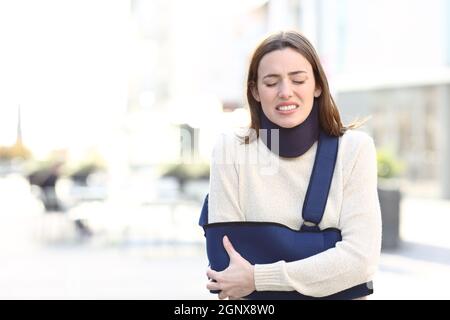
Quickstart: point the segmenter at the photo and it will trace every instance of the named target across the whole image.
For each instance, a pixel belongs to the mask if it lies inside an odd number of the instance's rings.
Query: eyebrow
[[[289,72],[288,75],[296,75],[302,73],[307,73],[306,71],[300,70],[298,71]],[[265,76],[264,75],[263,79],[270,77],[280,77],[280,75],[278,74],[269,74]]]

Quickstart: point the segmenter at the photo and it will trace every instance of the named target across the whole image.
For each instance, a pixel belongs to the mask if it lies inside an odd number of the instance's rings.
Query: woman
[[[255,50],[249,68],[247,86],[247,96],[251,117],[251,132],[243,140],[232,134],[222,134],[215,147],[211,163],[211,175],[208,207],[209,223],[239,221],[276,222],[297,230],[302,224],[301,208],[304,201],[315,159],[320,131],[339,138],[339,147],[323,216],[318,226],[322,230],[335,227],[341,231],[342,240],[332,248],[307,258],[289,262],[281,260],[273,263],[253,265],[234,249],[229,237],[223,237],[223,245],[230,258],[229,267],[222,271],[208,269],[207,275],[210,280],[207,285],[208,290],[220,290],[219,299],[233,299],[245,297],[254,291],[295,291],[311,297],[325,297],[372,280],[378,264],[381,247],[381,217],[377,191],[377,176],[376,153],[373,141],[367,134],[355,130],[356,124],[343,126],[335,103],[330,93],[326,77],[314,48],[304,36],[294,31],[277,33],[266,38]]]

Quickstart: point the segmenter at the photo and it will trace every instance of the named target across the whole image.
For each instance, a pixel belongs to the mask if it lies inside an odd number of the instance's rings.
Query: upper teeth
[[[298,107],[295,105],[288,105],[286,106],[280,106],[276,107],[279,109],[277,110],[285,111],[292,110]]]

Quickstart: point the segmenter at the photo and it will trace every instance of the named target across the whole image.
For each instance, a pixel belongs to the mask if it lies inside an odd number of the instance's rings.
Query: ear
[[[256,101],[260,102],[260,98],[259,95],[256,85],[257,84],[251,86],[251,91],[253,96]]]
[[[320,97],[321,93],[322,93],[322,89],[320,87],[316,87],[316,88],[314,92],[314,97],[316,98]]]

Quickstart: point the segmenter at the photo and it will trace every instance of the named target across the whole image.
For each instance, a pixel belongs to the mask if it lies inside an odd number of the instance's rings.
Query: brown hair
[[[318,102],[320,126],[327,134],[334,136],[341,136],[349,129],[353,129],[360,126],[363,122],[355,122],[345,126],[342,124],[339,112],[335,102],[330,93],[327,79],[317,54],[313,46],[303,35],[296,31],[283,31],[271,35],[264,39],[254,51],[249,67],[247,82],[247,99],[249,106],[251,118],[250,129],[254,129],[258,137],[259,135],[260,124],[259,115],[261,105],[254,97],[251,90],[257,85],[258,69],[261,59],[267,54],[273,51],[287,48],[291,48],[298,52],[305,57],[312,67],[316,84],[321,90],[321,95],[317,98]],[[245,137],[245,143],[249,143],[249,138]]]

